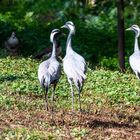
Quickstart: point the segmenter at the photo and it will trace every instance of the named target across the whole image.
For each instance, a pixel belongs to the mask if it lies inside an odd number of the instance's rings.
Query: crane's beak
[[[127,28],[126,31],[131,30],[131,26],[130,28]]]
[[[68,27],[65,25],[64,25],[60,27],[61,29],[66,28]],[[65,33],[61,33],[62,36],[66,36],[66,34]]]
[[[64,25],[59,28],[68,28],[66,27],[68,26]]]

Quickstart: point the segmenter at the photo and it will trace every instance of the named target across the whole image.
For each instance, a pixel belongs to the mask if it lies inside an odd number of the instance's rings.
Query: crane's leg
[[[54,101],[55,90],[56,88],[57,82],[56,81],[53,85],[52,98],[52,111],[53,113]]]
[[[45,87],[45,95],[46,107],[47,112],[49,110],[48,107],[48,87]]]
[[[53,85],[52,95],[52,99],[51,112],[51,118],[53,122],[54,120],[54,114],[53,116],[54,110],[54,99],[55,91],[57,83],[55,82]]]
[[[70,86],[71,90],[72,102],[72,111],[74,111],[74,93],[72,85],[72,83],[71,79],[68,79]]]
[[[80,94],[80,89],[78,89],[78,96],[79,108],[80,113],[81,111],[81,100],[80,97],[81,99]]]

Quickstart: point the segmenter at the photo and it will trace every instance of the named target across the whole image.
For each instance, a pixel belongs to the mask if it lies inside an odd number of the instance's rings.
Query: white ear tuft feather
[[[60,30],[59,29],[55,29],[53,30],[52,31],[50,37],[50,42],[53,42],[54,40],[55,33],[56,34],[60,32]]]

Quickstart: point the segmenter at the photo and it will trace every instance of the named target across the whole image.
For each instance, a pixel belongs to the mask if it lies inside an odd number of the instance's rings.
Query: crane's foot
[[[49,111],[49,108],[47,104],[45,106],[46,111]]]
[[[50,120],[49,122],[51,124],[49,125],[56,126],[56,123],[52,115]]]
[[[46,107],[46,111],[49,111],[49,109],[50,108]]]
[[[82,109],[81,108],[77,111],[82,112]]]
[[[82,109],[79,109],[78,112],[84,114],[86,113],[86,110]]]

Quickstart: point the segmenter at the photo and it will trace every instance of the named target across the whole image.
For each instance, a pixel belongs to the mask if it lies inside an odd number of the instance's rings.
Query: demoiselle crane
[[[138,25],[133,25],[129,28],[125,30],[131,30],[135,32],[135,39],[134,48],[134,52],[129,58],[129,62],[132,69],[135,73],[138,79],[140,79],[140,52],[138,42],[138,38],[140,34],[140,27],[139,29]]]
[[[69,31],[68,38],[67,36],[66,49],[66,54],[63,60],[63,65],[64,71],[67,76],[68,80],[69,83],[71,88],[72,104],[72,111],[74,111],[74,95],[73,84],[72,86],[73,82],[76,87],[78,91],[78,93],[79,99],[78,97],[79,107],[79,108],[81,112],[81,108],[80,93],[81,93],[84,81],[86,78],[86,74],[85,76],[86,70],[86,63],[83,57],[77,53],[72,49],[72,45],[71,40],[72,42],[72,37],[75,33],[75,27],[72,21],[69,21],[65,23],[66,24],[61,27],[62,28],[67,28]]]
[[[50,85],[53,85],[52,98],[52,110],[53,112],[53,107],[54,97],[56,86],[61,75],[61,67],[58,61],[57,62],[56,53],[56,47],[57,37],[60,32],[60,30],[59,29],[55,29],[53,30],[52,31],[50,36],[50,40],[53,45],[52,53],[50,57],[50,58],[45,61],[42,62],[39,66],[38,72],[38,76],[40,83],[43,88],[45,88],[45,94],[46,106],[47,111],[48,109],[48,90]]]

